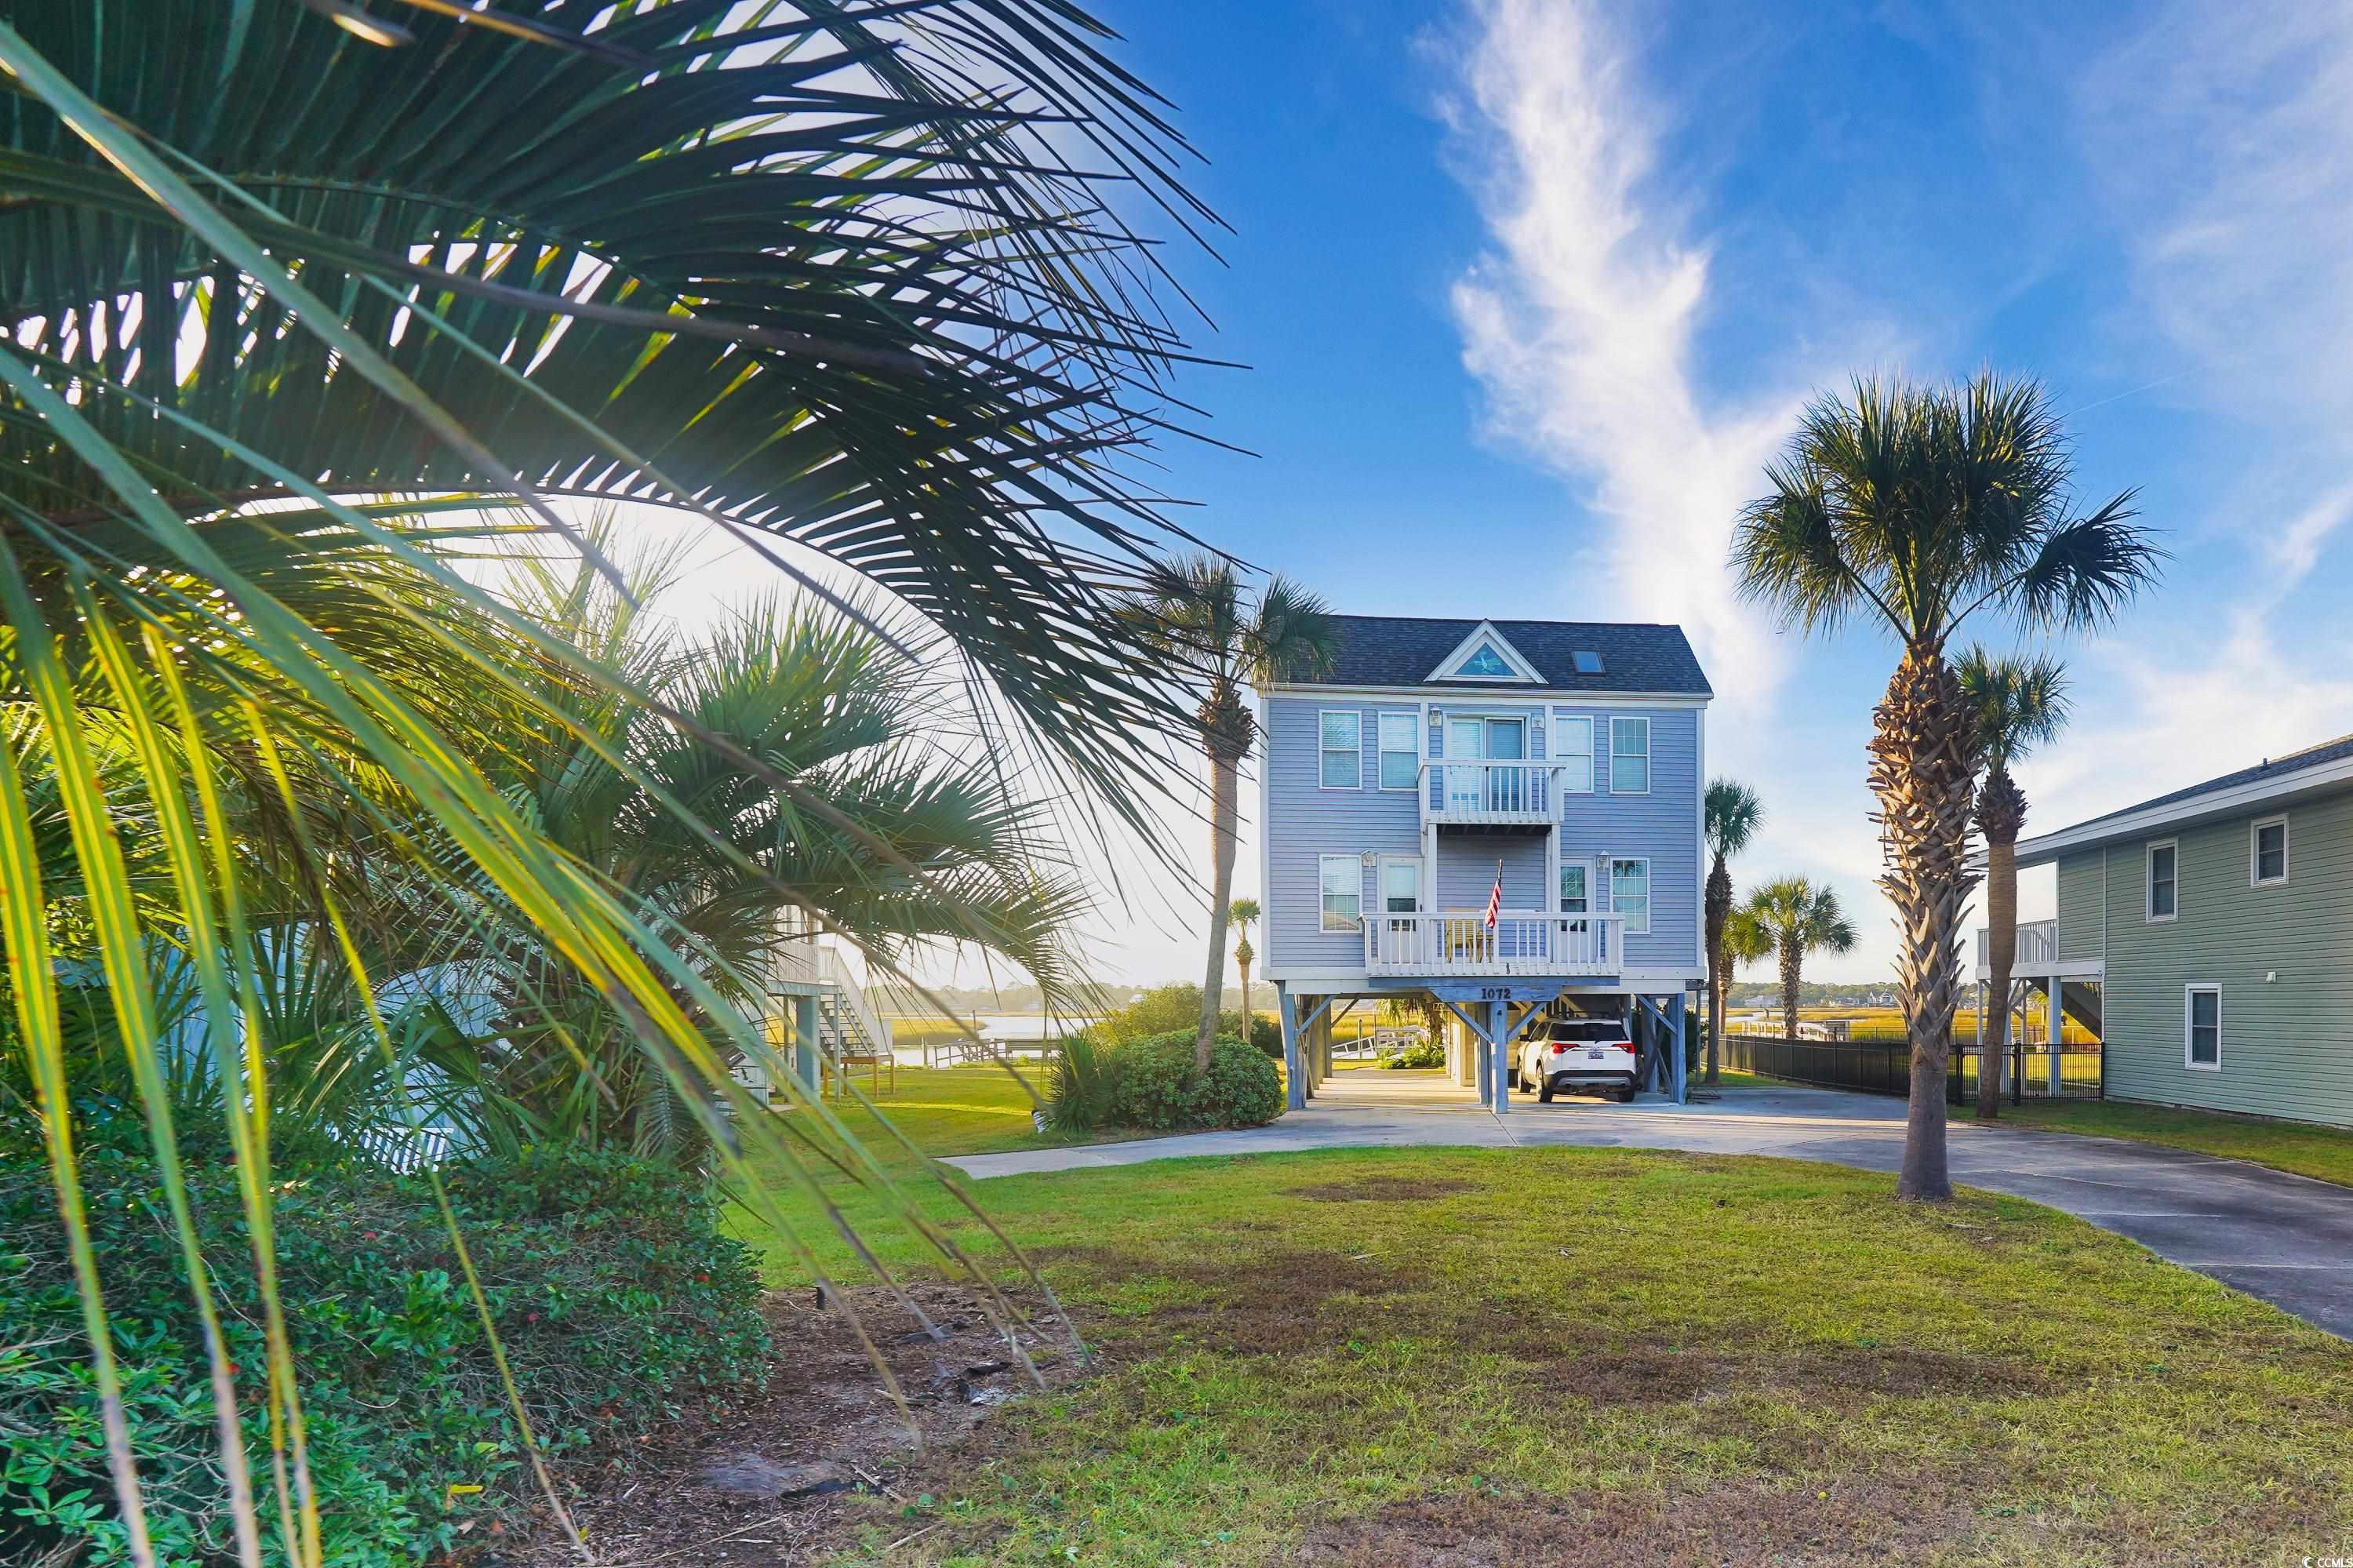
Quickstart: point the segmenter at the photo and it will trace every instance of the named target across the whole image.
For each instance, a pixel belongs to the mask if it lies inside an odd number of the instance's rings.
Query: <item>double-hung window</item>
[[[1650,929],[1650,861],[1645,858],[1614,859],[1610,862],[1610,891],[1611,911],[1625,917],[1625,929],[1630,934],[1647,934]]]
[[[1354,931],[1361,928],[1362,863],[1358,854],[1326,854],[1319,857],[1321,904],[1321,928],[1325,931]]]
[[[1421,720],[1417,713],[1383,712],[1377,715],[1378,788],[1385,790],[1411,790],[1418,787],[1419,777]]]
[[[1326,789],[1356,789],[1361,787],[1361,714],[1356,711],[1324,711],[1321,715],[1321,744],[1320,785]]]
[[[1647,717],[1613,717],[1610,721],[1610,789],[1613,793],[1648,793],[1651,787],[1651,720]]]
[[[2288,833],[2287,818],[2281,816],[2258,821],[2252,824],[2250,846],[2250,884],[2257,887],[2284,884],[2288,878]]]
[[[1562,790],[1571,793],[1586,793],[1593,790],[1593,719],[1589,716],[1556,717],[1552,729],[1552,761],[1559,768]]]
[[[1582,863],[1563,863],[1559,869],[1559,907],[1563,914],[1585,914],[1590,910],[1588,891],[1588,867]]]
[[[2178,912],[2178,842],[2169,840],[2148,844],[2147,849],[2145,919],[2149,922],[2171,921]]]
[[[2221,1014],[2219,984],[2194,983],[2185,987],[2185,1065],[2192,1070],[2219,1071],[2221,1067]]]

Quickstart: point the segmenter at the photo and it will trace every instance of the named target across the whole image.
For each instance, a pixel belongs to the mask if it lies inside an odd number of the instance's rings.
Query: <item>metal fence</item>
[[[1723,1038],[1725,1067],[1808,1085],[1908,1097],[1910,1090],[1911,1048],[1907,1041],[1820,1041],[1728,1033]],[[2103,1053],[2099,1044],[2063,1046],[2057,1056],[2059,1096],[2100,1098],[2104,1091]],[[2052,1057],[2048,1045],[2013,1044],[2007,1086],[2013,1102],[2027,1097],[2051,1097]],[[1957,1042],[1947,1073],[1947,1097],[1957,1104],[1975,1097],[1978,1079],[1977,1061],[1967,1042]]]

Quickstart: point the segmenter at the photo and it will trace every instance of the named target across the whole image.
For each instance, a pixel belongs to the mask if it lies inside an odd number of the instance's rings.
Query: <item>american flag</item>
[[[1498,925],[1503,892],[1503,861],[1499,858],[1497,864],[1496,876],[1484,914],[1484,927],[1491,932],[1494,931]]]

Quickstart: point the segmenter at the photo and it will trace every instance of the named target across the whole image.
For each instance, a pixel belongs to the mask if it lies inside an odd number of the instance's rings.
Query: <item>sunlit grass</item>
[[[1036,1256],[1104,1359],[1092,1382],[1010,1411],[985,1464],[950,1454],[921,1476],[921,1503],[877,1518],[870,1549],[940,1523],[888,1561],[1257,1563],[1286,1554],[1318,1524],[1408,1498],[1572,1494],[1668,1508],[1725,1561],[1756,1560],[1741,1520],[1837,1507],[1865,1533],[1932,1526],[1930,1544],[1809,1554],[1816,1562],[2253,1562],[2336,1551],[2353,1510],[2353,1464],[2337,1436],[2353,1405],[2353,1348],[2092,1226],[2020,1200],[1969,1194],[1949,1207],[1895,1204],[1889,1178],[1822,1165],[1606,1150],[1407,1150],[1176,1161],[990,1181],[979,1189],[992,1216]],[[919,1266],[920,1251],[878,1237],[895,1264]]]

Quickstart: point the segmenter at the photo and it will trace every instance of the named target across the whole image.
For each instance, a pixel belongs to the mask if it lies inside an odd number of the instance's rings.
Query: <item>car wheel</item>
[[[1633,1086],[1630,1086],[1618,1090],[1616,1097],[1620,1104],[1630,1104],[1633,1102],[1636,1097],[1637,1090]]]
[[[1552,1104],[1555,1098],[1555,1086],[1548,1079],[1541,1084],[1539,1090],[1539,1101],[1544,1104]]]

